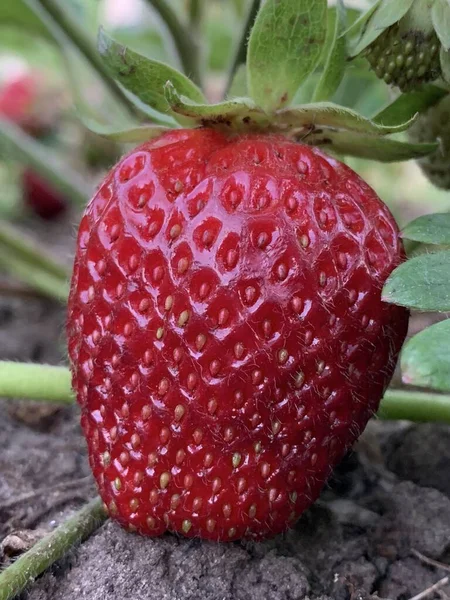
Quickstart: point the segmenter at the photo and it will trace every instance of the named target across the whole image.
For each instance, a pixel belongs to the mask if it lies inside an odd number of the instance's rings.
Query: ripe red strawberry
[[[37,215],[44,219],[52,220],[58,217],[66,211],[67,205],[65,198],[38,175],[33,171],[29,169],[25,169],[22,178],[23,190],[23,194],[25,202]]]
[[[74,386],[82,412],[82,425],[88,442],[90,462],[102,497],[113,519],[146,535],[158,535],[167,530],[218,540],[270,536],[285,530],[316,499],[331,470],[363,430],[390,379],[407,329],[408,311],[382,302],[379,293],[388,275],[404,258],[394,219],[370,187],[349,168],[316,149],[291,142],[277,135],[253,134],[231,137],[206,129],[173,131],[134,150],[111,171],[88,207],[81,223],[68,312],[68,334]]]
[[[37,91],[37,81],[32,75],[22,75],[9,81],[0,88],[0,114],[26,129],[26,127],[36,99]]]

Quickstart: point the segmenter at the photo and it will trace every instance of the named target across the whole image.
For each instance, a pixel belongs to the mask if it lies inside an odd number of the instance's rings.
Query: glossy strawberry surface
[[[407,329],[408,311],[382,302],[379,294],[386,278],[404,257],[394,219],[370,187],[346,166],[316,150],[269,134],[228,137],[209,129],[170,132],[134,150],[111,171],[89,205],[80,225],[68,316],[68,338],[73,377],[94,476],[110,515],[122,524],[147,535],[158,535],[167,530],[218,540],[270,536],[285,530],[317,497],[333,466],[360,434],[377,407],[392,374]]]

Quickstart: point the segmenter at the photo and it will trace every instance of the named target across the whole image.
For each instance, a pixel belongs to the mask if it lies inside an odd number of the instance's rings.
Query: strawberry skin
[[[74,387],[82,413],[81,422],[88,444],[90,462],[102,497],[113,519],[146,535],[159,535],[167,530],[217,540],[267,537],[283,531],[316,499],[331,470],[363,430],[389,382],[407,329],[408,311],[382,302],[380,294],[384,281],[405,256],[392,215],[369,186],[345,165],[310,147],[293,143],[279,136],[257,134],[229,137],[211,129],[173,131],[134,150],[110,172],[88,207],[80,225],[68,314],[68,335]]]

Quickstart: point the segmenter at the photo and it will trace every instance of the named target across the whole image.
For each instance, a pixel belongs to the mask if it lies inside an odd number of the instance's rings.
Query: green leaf
[[[411,240],[423,243],[430,244],[445,245],[450,243],[450,213],[436,213],[419,217],[408,224],[402,231],[402,237]]]
[[[326,0],[266,0],[258,14],[249,39],[247,64],[248,70],[248,82],[250,94],[258,106],[269,112],[276,110],[286,105],[292,100],[300,85],[315,68],[321,56],[326,34],[326,20],[327,4]]]
[[[256,108],[252,100],[245,98],[230,100],[216,104],[199,104],[193,103],[179,95],[172,84],[168,82],[165,87],[167,102],[175,116],[179,115],[181,118],[180,122],[184,124],[186,119],[195,125],[222,127],[225,129],[236,129],[243,130],[257,127],[266,128],[271,124],[269,117],[260,109]]]
[[[423,311],[450,311],[450,251],[443,251],[429,254],[425,254],[412,258],[401,265],[394,271],[385,284],[382,295],[384,301]]]
[[[180,94],[196,102],[205,102],[204,96],[199,88],[184,75],[168,65],[145,57],[115,41],[102,29],[100,29],[98,39],[98,50],[111,72],[123,86],[152,108],[162,113],[167,113],[168,107],[164,93],[165,84],[170,81]]]
[[[427,328],[416,335],[404,346],[401,357],[402,378],[405,383],[421,387],[425,387],[441,391],[450,391],[450,320],[448,319]]]
[[[336,7],[333,7],[328,10],[328,17],[327,36],[325,46],[328,49],[324,68],[314,94],[313,101],[318,102],[330,99],[341,83],[346,67],[346,43],[345,38],[339,36],[345,28],[346,20],[346,15],[342,0],[338,0]]]
[[[442,45],[446,50],[450,50],[450,4],[448,0],[435,0],[431,10],[432,21],[437,35]]]
[[[413,118],[417,113],[422,113],[434,105],[447,95],[447,91],[434,85],[424,85],[418,90],[402,94],[373,117],[374,122],[385,125],[393,125],[404,122],[409,119]]]
[[[343,107],[333,103],[322,102],[284,109],[278,112],[276,118],[276,122],[280,122],[291,127],[308,126],[312,131],[317,127],[330,127],[374,135],[383,135],[402,132],[409,128],[414,121],[414,118],[404,123],[384,126],[374,122],[351,109]]]
[[[108,126],[103,126],[97,121],[84,118],[83,119],[84,124],[93,132],[112,141],[120,143],[141,143],[155,138],[174,128],[152,125],[145,125],[134,127],[128,129],[118,130]]]
[[[366,26],[363,31],[362,35],[356,44],[351,47],[350,52],[351,57],[359,54],[368,46],[381,35],[385,29],[397,22],[406,14],[413,4],[414,0],[382,0],[379,5],[373,13],[368,21]]]
[[[439,145],[435,143],[425,144],[414,144],[381,137],[370,136],[348,131],[342,131],[324,130],[323,132],[307,135],[303,138],[299,136],[298,141],[312,144],[321,147],[327,152],[327,148],[333,151],[341,154],[374,160],[381,162],[394,162],[420,158],[428,155],[436,150]]]

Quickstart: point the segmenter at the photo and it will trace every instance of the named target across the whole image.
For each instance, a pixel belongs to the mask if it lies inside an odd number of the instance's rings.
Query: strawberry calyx
[[[348,57],[342,37],[346,24],[345,10],[339,1],[336,7],[328,8],[326,0],[267,0],[259,10],[248,40],[246,65],[239,65],[227,97],[221,102],[210,105],[201,89],[185,75],[168,65],[148,58],[116,41],[101,28],[98,37],[98,50],[111,74],[146,114],[146,122],[99,123],[86,118],[85,124],[96,133],[124,143],[139,143],[155,137],[167,129],[208,127],[231,135],[253,132],[279,133],[292,140],[325,148],[331,154],[357,156],[386,162],[419,158],[436,150],[436,143],[414,144],[389,137],[407,130],[417,117],[413,103],[404,102],[401,109],[369,119],[330,100],[343,78]],[[296,104],[296,97],[303,83],[309,78],[318,75],[318,84],[308,103]],[[433,104],[435,94],[425,90],[421,101],[426,106]]]

